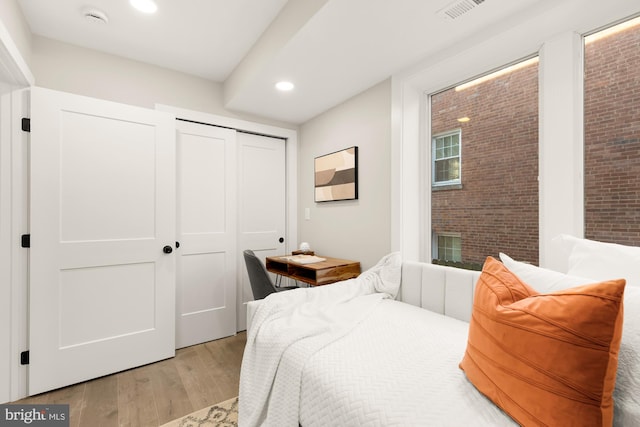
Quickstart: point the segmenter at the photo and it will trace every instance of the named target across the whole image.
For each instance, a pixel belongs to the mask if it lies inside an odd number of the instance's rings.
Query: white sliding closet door
[[[179,235],[177,293],[177,348],[188,346],[232,335],[236,332],[236,130],[178,120],[177,125],[178,216]]]
[[[175,240],[175,120],[171,114],[33,87],[31,94],[31,189],[30,210],[31,232],[30,269],[30,337],[29,394],[34,394],[174,356],[175,346],[175,252],[171,253]]]
[[[285,140],[277,138],[238,132],[239,163],[239,231],[238,244],[239,260],[238,311],[238,330],[246,330],[246,302],[253,300],[253,297],[242,253],[245,249],[252,249],[263,262],[265,257],[285,254],[286,246],[286,171]]]

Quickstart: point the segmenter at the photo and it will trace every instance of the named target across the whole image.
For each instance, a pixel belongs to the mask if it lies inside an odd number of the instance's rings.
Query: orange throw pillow
[[[616,280],[581,286],[553,293],[540,294],[521,281],[496,259],[488,257],[476,287],[466,352],[460,366],[476,388],[523,426],[611,426],[613,421],[613,395],[622,330],[624,279]]]

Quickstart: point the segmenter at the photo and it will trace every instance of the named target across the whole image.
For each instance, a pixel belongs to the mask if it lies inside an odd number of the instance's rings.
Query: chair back
[[[277,291],[264,265],[252,250],[245,250],[243,253],[253,295],[255,300],[263,299],[270,294]]]

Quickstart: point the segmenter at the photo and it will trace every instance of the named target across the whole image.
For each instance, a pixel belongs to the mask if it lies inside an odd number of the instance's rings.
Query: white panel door
[[[268,256],[284,254],[286,249],[286,177],[285,140],[277,138],[238,132],[239,163],[239,225],[238,250],[239,254],[238,315],[238,330],[246,330],[246,302],[253,300],[253,297],[242,253],[245,249],[252,249],[262,261]]]
[[[175,354],[175,253],[169,253],[175,242],[175,120],[171,114],[37,88],[32,90],[31,117],[31,168],[30,331],[29,395],[31,395],[170,357]]]
[[[176,340],[177,348],[188,346],[232,335],[236,333],[236,174],[236,131],[229,129],[177,120],[178,227],[179,233],[177,296],[177,331]]]

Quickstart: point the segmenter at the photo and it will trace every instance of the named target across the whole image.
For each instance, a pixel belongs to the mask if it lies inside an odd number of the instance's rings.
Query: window
[[[442,234],[437,236],[437,247],[434,256],[437,259],[441,261],[447,261],[460,262],[462,261],[461,248],[461,240],[460,236],[452,235]]]
[[[440,135],[433,138],[433,153],[432,157],[433,161],[433,177],[432,184],[437,185],[460,184],[460,172],[461,168],[460,153],[461,134],[460,129],[452,132]]]
[[[500,250],[517,259],[537,264],[539,243],[538,164],[538,59],[534,57],[465,83],[430,95],[431,150],[430,197],[430,226],[425,227],[431,240],[432,258],[458,262],[465,266],[481,266],[488,256],[498,257]],[[464,145],[460,140],[464,133]]]
[[[585,238],[629,245],[640,245],[640,104],[638,100],[640,89],[640,18],[636,18],[586,37],[584,49],[585,72],[584,81],[584,166]]]

